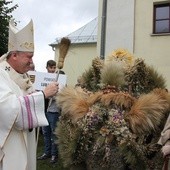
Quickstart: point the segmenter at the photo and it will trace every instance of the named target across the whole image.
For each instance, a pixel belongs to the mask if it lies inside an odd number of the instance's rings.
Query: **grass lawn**
[[[62,161],[60,159],[56,162],[58,163],[52,164],[48,161],[50,161],[50,158],[46,160],[37,160],[37,170],[69,170],[65,168],[62,166]],[[43,152],[43,145],[44,147],[43,140],[43,136],[40,132],[39,137],[37,152],[37,156],[40,156]]]

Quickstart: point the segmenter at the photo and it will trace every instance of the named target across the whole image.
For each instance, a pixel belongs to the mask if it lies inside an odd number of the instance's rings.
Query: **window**
[[[170,33],[170,3],[165,3],[167,4],[163,4],[159,5],[161,4],[154,5],[154,26],[153,33],[155,34],[166,33]]]

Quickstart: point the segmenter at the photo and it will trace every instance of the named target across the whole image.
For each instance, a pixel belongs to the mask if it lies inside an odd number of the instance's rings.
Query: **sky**
[[[89,22],[93,19],[98,16],[98,0],[13,0],[12,5],[18,4],[19,7],[15,10],[12,14],[16,21],[20,21],[17,26],[20,29],[27,25],[32,18],[34,25],[34,40],[35,50],[33,59],[35,66],[36,71],[46,72],[46,62],[50,59],[54,59],[54,52],[49,44],[53,43],[57,37],[63,37],[75,31]]]

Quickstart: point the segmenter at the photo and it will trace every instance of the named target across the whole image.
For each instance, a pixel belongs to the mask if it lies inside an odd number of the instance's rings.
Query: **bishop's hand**
[[[57,82],[54,82],[50,83],[43,91],[46,99],[47,98],[55,96],[59,89],[59,84]]]

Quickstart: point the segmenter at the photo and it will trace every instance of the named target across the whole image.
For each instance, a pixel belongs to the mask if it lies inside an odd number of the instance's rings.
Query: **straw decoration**
[[[62,69],[64,65],[64,61],[66,56],[71,43],[70,39],[63,37],[61,40],[61,41],[59,45],[59,55],[57,68],[60,69]]]

